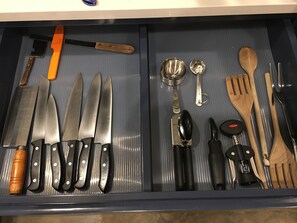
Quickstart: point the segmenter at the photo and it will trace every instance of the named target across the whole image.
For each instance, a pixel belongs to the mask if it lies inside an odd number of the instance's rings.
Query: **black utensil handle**
[[[111,153],[111,144],[103,144],[102,147],[100,159],[100,174],[99,185],[98,185],[101,191],[105,193],[107,192],[109,188],[107,186],[109,183],[111,179],[111,166],[112,162]]]
[[[194,180],[193,168],[192,155],[191,147],[189,146],[183,148],[184,167],[185,175],[186,190],[187,190],[191,191],[195,189]]]
[[[83,189],[87,187],[89,182],[87,182],[90,174],[90,156],[93,143],[93,138],[87,138],[82,140],[83,146],[79,157],[78,170],[78,177],[75,187],[79,189]]]
[[[175,182],[176,190],[179,191],[185,190],[185,177],[183,163],[183,151],[181,146],[174,145],[173,147],[174,163],[174,168]]]
[[[44,172],[45,163],[44,162],[44,150],[43,145],[44,147],[44,140],[42,139],[40,139],[33,142],[32,143],[33,149],[31,161],[30,170],[30,184],[28,188],[28,190],[33,191],[38,191],[42,190],[44,178],[45,173]]]
[[[225,190],[225,161],[224,156],[222,150],[222,145],[220,141],[218,141],[212,140],[208,142],[209,150],[209,157],[208,155],[211,176],[213,188],[216,190]]]
[[[65,175],[65,166],[64,157],[63,153],[61,149],[60,143],[56,143],[52,145],[51,146],[51,160],[52,178],[52,185],[55,190],[60,191],[61,191],[63,183],[64,183]]]
[[[77,162],[78,156],[77,158],[78,148],[78,144],[79,144],[77,140],[72,140],[67,142],[68,151],[67,161],[65,165],[66,167],[66,173],[65,182],[63,185],[63,190],[67,191],[72,189],[76,179],[76,168]]]

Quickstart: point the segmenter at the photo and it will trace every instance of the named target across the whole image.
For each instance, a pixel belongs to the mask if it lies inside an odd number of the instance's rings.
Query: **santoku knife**
[[[112,93],[112,83],[110,75],[106,81],[104,85],[101,97],[99,113],[97,122],[96,133],[94,143],[100,143],[102,147],[101,151],[100,162],[100,170],[99,187],[101,191],[105,193],[109,191],[110,189],[113,172],[112,147],[111,149],[112,135],[111,137],[112,131],[112,102],[113,98]]]
[[[98,73],[93,80],[90,87],[88,95],[83,112],[79,130],[79,139],[82,142],[83,146],[80,153],[78,167],[78,178],[75,187],[79,189],[83,189],[87,188],[89,183],[91,171],[92,161],[92,156],[93,144],[95,132],[97,116],[99,103],[100,99],[101,83],[101,75],[102,74]]]

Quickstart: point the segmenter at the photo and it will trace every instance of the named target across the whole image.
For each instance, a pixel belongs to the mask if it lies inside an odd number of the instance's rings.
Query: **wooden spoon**
[[[260,137],[260,141],[262,149],[263,159],[264,164],[265,166],[269,166],[268,153],[267,145],[265,137],[260,108],[259,101],[257,96],[256,85],[255,87],[254,73],[258,63],[257,59],[257,55],[253,49],[248,47],[245,47],[240,49],[239,54],[239,59],[241,67],[245,70],[249,77],[254,105],[257,124]]]

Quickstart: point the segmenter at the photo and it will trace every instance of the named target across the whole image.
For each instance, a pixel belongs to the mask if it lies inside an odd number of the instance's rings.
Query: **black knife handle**
[[[79,144],[77,140],[72,140],[67,142],[68,152],[69,150],[66,165],[66,173],[65,182],[63,185],[63,190],[68,191],[72,189],[76,179],[76,170],[78,150],[78,144]]]
[[[174,168],[175,182],[176,190],[179,191],[185,190],[185,180],[183,164],[183,151],[181,146],[174,145],[173,148],[174,164]]]
[[[51,160],[52,178],[52,185],[55,190],[60,191],[61,191],[63,183],[64,183],[65,175],[65,164],[64,157],[63,153],[61,149],[60,143],[56,143],[52,145],[51,146]]]
[[[30,184],[28,188],[28,190],[35,192],[39,192],[39,191],[43,190],[45,164],[44,159],[44,154],[45,156],[44,149],[44,139],[40,139],[33,142],[32,143],[33,149],[31,161],[30,170],[30,180],[31,178]]]
[[[208,142],[209,150],[209,161],[211,176],[213,186],[214,190],[225,190],[225,161],[224,156],[222,150],[222,145],[220,141],[218,140],[211,140]]]
[[[84,189],[88,187],[90,175],[91,175],[91,163],[90,156],[92,149],[93,142],[93,138],[87,138],[81,140],[83,144],[82,150],[81,150],[79,158],[78,169],[78,177],[75,187],[79,189]]]
[[[193,166],[192,157],[191,146],[187,146],[183,148],[183,158],[184,166],[185,176],[186,190],[190,191],[194,190],[194,181]]]
[[[103,144],[102,147],[100,159],[100,174],[99,185],[98,185],[101,191],[105,193],[109,191],[110,188],[107,186],[110,185],[112,176],[112,159],[111,144]]]

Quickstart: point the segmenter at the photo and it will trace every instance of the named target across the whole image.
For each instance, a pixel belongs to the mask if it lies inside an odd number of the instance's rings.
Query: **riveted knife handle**
[[[65,176],[65,166],[64,157],[63,153],[61,149],[60,143],[56,143],[52,145],[51,146],[51,160],[52,178],[52,186],[55,190],[60,191],[61,191]]]
[[[34,56],[29,56],[29,58],[24,72],[19,83],[20,86],[25,86],[27,84],[32,68],[34,64],[35,58]]]
[[[9,193],[12,195],[17,195],[22,194],[23,190],[23,187],[26,173],[27,155],[27,151],[25,146],[19,146],[15,152],[12,165],[10,180],[9,187]]]
[[[93,138],[87,138],[82,140],[83,146],[79,157],[78,170],[78,177],[75,187],[79,189],[84,189],[88,187],[90,175],[91,175],[91,163],[90,156],[92,148],[93,142]]]
[[[101,191],[105,193],[109,191],[110,188],[108,186],[110,185],[112,176],[112,159],[111,144],[103,144],[102,147],[100,159],[100,172],[99,187]]]
[[[173,147],[174,162],[174,166],[175,182],[176,190],[179,191],[185,190],[185,178],[183,164],[183,151],[181,146],[175,145]]]
[[[186,186],[186,190],[192,191],[193,189],[194,191],[194,180],[193,167],[192,156],[191,147],[189,146],[187,146],[183,148],[183,153],[184,161],[183,159],[184,165],[185,176]]]
[[[63,190],[68,191],[72,189],[75,182],[76,176],[77,155],[78,149],[78,144],[79,144],[77,140],[71,140],[73,141],[68,141],[67,143],[68,151],[69,149],[66,165],[66,175],[65,182],[63,186]]]
[[[28,190],[33,191],[40,191],[43,189],[44,171],[45,164],[44,161],[44,150],[43,145],[44,147],[44,140],[42,139],[40,139],[33,142],[32,141],[33,149],[31,161],[30,172],[30,178],[31,180]]]

